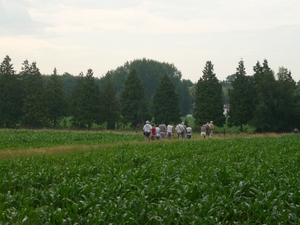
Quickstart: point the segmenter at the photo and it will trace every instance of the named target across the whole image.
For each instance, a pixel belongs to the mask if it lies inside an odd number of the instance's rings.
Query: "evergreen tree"
[[[255,108],[253,118],[250,122],[251,125],[257,128],[258,131],[275,131],[277,126],[276,115],[277,109],[275,105],[276,100],[278,96],[276,96],[276,86],[277,86],[273,72],[268,65],[267,60],[264,60],[262,67],[259,62],[254,67],[254,82],[255,86],[256,98],[254,99],[255,103]]]
[[[137,74],[135,69],[132,69],[129,73],[126,79],[124,84],[125,86],[124,90],[121,95],[121,110],[123,118],[123,121],[125,124],[130,123],[134,127],[139,124],[144,124],[145,120],[150,120],[150,116],[148,112],[148,107],[144,92],[143,85],[142,87],[141,82]]]
[[[21,114],[22,100],[22,92],[20,84],[21,84],[14,70],[13,65],[9,56],[6,56],[0,66],[0,126],[8,128],[13,127],[20,121]]]
[[[93,123],[100,124],[104,122],[101,116],[101,107],[100,90],[99,86],[95,82],[92,69],[88,69],[85,77],[81,72],[78,78],[77,83],[72,92],[72,106],[71,104],[72,112],[72,116],[73,116],[71,120],[73,124],[82,127],[86,127],[89,129],[91,128]]]
[[[229,115],[228,121],[230,125],[240,126],[240,130],[243,131],[243,125],[247,124],[251,120],[253,116],[253,107],[254,107],[253,103],[254,91],[254,87],[249,76],[246,76],[246,73],[243,60],[241,60],[238,67],[236,71],[236,78],[232,81],[232,85],[233,89],[229,90],[229,102],[230,106]]]
[[[47,100],[46,105],[47,103],[48,117],[54,127],[56,127],[58,123],[66,114],[66,108],[67,103],[65,99],[65,93],[63,88],[63,84],[61,79],[62,78],[58,76],[56,68],[55,67],[53,73],[50,77],[49,81],[47,85],[47,92],[46,96]]]
[[[161,79],[160,85],[157,87],[153,98],[154,110],[154,115],[155,123],[160,123],[165,120],[166,124],[167,124],[171,122],[176,123],[180,122],[181,118],[180,117],[180,111],[178,105],[179,105],[178,96],[175,92],[175,87],[172,83],[167,75],[164,75]]]
[[[125,79],[127,75],[129,70],[135,69],[140,79],[141,83],[143,87],[145,96],[148,102],[150,102],[154,94],[156,88],[160,83],[160,78],[166,73],[175,87],[175,91],[178,95],[179,103],[179,107],[183,115],[185,115],[186,111],[190,111],[192,108],[192,104],[188,104],[187,101],[192,101],[191,95],[187,95],[187,93],[183,83],[185,82],[181,81],[182,74],[173,64],[169,64],[164,62],[159,62],[154,60],[144,59],[138,59],[131,62],[127,62],[122,66],[112,71],[112,75],[115,86],[118,93],[122,93],[124,86]],[[152,104],[149,104],[149,110],[153,112]],[[186,83],[192,83],[191,81]],[[191,99],[187,99],[188,96]],[[186,108],[188,105],[190,108]]]
[[[47,125],[47,119],[45,99],[45,90],[41,74],[35,62],[30,65],[26,59],[23,63],[22,71],[21,73],[23,80],[23,91],[24,95],[23,96],[22,121],[23,125],[31,127],[38,127]]]
[[[103,120],[107,122],[107,127],[108,129],[112,129],[115,127],[115,123],[119,122],[120,118],[120,112],[119,103],[117,102],[116,95],[116,91],[113,83],[112,76],[110,72],[109,71],[103,79],[103,85],[101,90],[102,106],[102,110]]]
[[[277,76],[277,80],[276,82],[278,86],[274,87],[276,92],[275,94],[277,97],[275,102],[276,114],[275,112],[276,119],[275,117],[276,123],[276,131],[283,132],[288,132],[292,130],[296,127],[300,127],[299,101],[299,95],[297,92],[297,88],[296,83],[293,79],[291,75],[291,71],[283,67],[280,67]]]
[[[203,70],[203,75],[196,84],[195,103],[194,111],[195,123],[198,127],[205,123],[210,121],[214,121],[214,124],[218,126],[223,126],[225,122],[225,117],[223,113],[222,92],[222,86],[219,82],[214,72],[213,65],[211,61],[207,61]]]

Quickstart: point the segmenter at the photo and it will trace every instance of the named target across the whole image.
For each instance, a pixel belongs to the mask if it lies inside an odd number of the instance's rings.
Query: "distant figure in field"
[[[176,127],[175,129],[178,136],[178,139],[184,139],[185,131],[185,129],[183,125],[181,124],[183,123],[179,123]]]
[[[295,133],[299,133],[299,131],[296,127],[293,132]]]
[[[167,127],[166,126],[163,120],[160,125],[159,124],[161,138],[164,139],[166,138]]]
[[[190,126],[189,124],[186,129],[187,136],[186,134],[187,138],[187,139],[191,139],[192,135],[193,132],[191,127]]]
[[[206,126],[206,136],[209,136],[210,134],[210,125],[208,121],[205,126]]]
[[[150,125],[148,120],[147,119],[146,123],[143,128],[143,133],[145,137],[145,138],[150,139],[150,137],[152,126]]]
[[[172,123],[168,123],[170,124],[167,126],[167,136],[169,140],[171,140],[173,136],[174,132],[173,124]]]
[[[159,127],[157,125],[156,128],[156,140],[160,140],[161,138],[161,132]]]
[[[205,140],[206,136],[207,132],[206,133],[207,127],[206,129],[206,124],[203,124],[201,128],[201,136],[203,136]]]
[[[209,123],[210,129],[210,137],[214,136],[213,135],[214,130],[214,126],[213,121],[210,121],[210,125]]]
[[[151,139],[154,140],[156,139],[156,126],[153,122],[151,132]]]

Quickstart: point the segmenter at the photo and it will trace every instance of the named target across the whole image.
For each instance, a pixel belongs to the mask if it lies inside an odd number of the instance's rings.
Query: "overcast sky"
[[[214,70],[219,80],[224,80],[229,75],[235,73],[239,61],[243,58],[247,74],[253,74],[253,67],[257,61],[263,62],[266,58],[271,68],[277,73],[279,67],[284,67],[292,72],[292,76],[296,81],[300,80],[300,13],[300,0],[153,0],[146,1],[132,0],[53,0],[49,1],[37,0],[0,0],[0,57],[1,63],[6,55],[10,56],[17,72],[21,70],[22,62],[27,59],[30,63],[35,61],[42,74],[52,74],[55,66],[59,75],[68,72],[77,76],[81,71],[85,74],[90,67],[94,72],[94,76],[99,77],[105,75],[107,71],[115,69],[126,62],[144,58],[174,64],[182,73],[183,79],[189,79],[194,82],[198,81],[201,76],[206,61],[210,60],[214,65]]]

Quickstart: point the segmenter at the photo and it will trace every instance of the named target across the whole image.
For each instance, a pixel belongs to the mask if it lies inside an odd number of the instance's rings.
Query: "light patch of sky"
[[[75,75],[92,67],[95,76],[102,76],[108,71],[135,59],[145,58],[174,64],[182,73],[184,79],[189,79],[195,82],[202,76],[202,71],[207,60],[211,60],[214,65],[216,75],[221,80],[234,73],[239,62],[243,57],[248,75],[253,73],[252,68],[257,60],[261,61],[267,59],[271,68],[276,72],[281,65],[291,70],[295,80],[300,80],[300,65],[296,62],[299,46],[298,40],[300,35],[300,18],[298,14],[300,2],[293,0],[285,1],[281,0],[251,1],[239,0],[188,0],[184,1],[174,0],[129,1],[93,0],[80,1],[62,0],[45,1],[31,0],[1,0],[0,5],[0,52],[11,57],[16,69],[21,68],[21,63],[26,59],[36,62],[42,73],[51,74],[55,66],[59,73],[68,72]]]

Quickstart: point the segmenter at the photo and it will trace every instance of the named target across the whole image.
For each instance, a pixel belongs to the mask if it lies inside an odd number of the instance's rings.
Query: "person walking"
[[[201,137],[202,135],[205,140],[206,136],[206,124],[203,124],[201,128]]]
[[[184,139],[185,132],[184,125],[183,127],[182,123],[179,123],[176,127],[175,129],[178,136],[178,139]]]
[[[167,136],[169,140],[171,140],[174,134],[174,130],[173,125],[174,124],[170,123],[169,124],[167,127]]]
[[[156,126],[153,122],[151,130],[151,140],[155,140],[156,138]]]
[[[193,131],[192,130],[192,129],[188,123],[188,125],[186,129],[187,135],[187,139],[191,139]]]
[[[210,125],[209,123],[210,127],[210,137],[214,136],[213,135],[214,130],[214,126],[213,121],[210,121]]]
[[[167,127],[166,126],[163,120],[160,125],[159,124],[161,138],[164,139],[166,138]]]
[[[208,136],[209,138],[210,132],[210,125],[208,121],[205,126],[206,126],[206,136]]]
[[[150,140],[150,136],[152,127],[149,123],[149,121],[147,120],[143,128],[143,133],[145,138],[149,140]]]
[[[156,140],[160,140],[161,138],[161,132],[159,126],[156,126]]]

